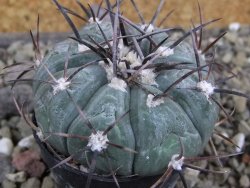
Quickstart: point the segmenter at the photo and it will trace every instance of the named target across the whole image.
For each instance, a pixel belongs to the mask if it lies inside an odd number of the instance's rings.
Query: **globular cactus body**
[[[169,47],[175,42],[167,40],[154,53],[159,56],[152,61],[152,68],[146,66],[143,70],[137,71],[146,63],[140,55],[147,57],[152,51],[151,42],[147,37],[138,42],[142,54],[138,54],[137,48],[132,39],[143,35],[127,24],[126,31],[128,35],[135,35],[127,38],[129,45],[125,44],[120,38],[117,47],[117,73],[113,72],[113,56],[97,23],[93,21],[78,32],[83,40],[93,44],[93,40],[104,48],[111,56],[105,59],[91,49],[71,39],[58,43],[43,59],[35,74],[34,80],[42,80],[53,84],[48,84],[35,81],[33,86],[36,100],[35,107],[35,116],[38,124],[45,136],[51,135],[47,140],[57,152],[66,156],[73,155],[76,161],[86,166],[97,152],[96,163],[96,171],[100,174],[110,174],[110,168],[117,171],[117,175],[130,175],[137,174],[141,176],[148,176],[162,174],[167,167],[172,156],[179,153],[181,145],[179,139],[183,142],[185,156],[195,156],[199,154],[207,143],[211,135],[218,116],[218,106],[202,91],[196,88],[199,81],[197,71],[184,79],[170,90],[167,95],[162,95],[175,81],[197,67],[197,63],[192,44],[185,40],[173,48]],[[111,39],[110,45],[113,46],[113,27],[110,21],[98,23],[104,32],[107,39]],[[157,45],[169,35],[162,32],[150,37]],[[69,137],[57,136],[50,133],[65,133],[69,135],[77,135],[89,137],[85,140]],[[160,68],[179,63],[186,63],[185,68]],[[106,143],[111,143],[128,148],[138,153],[126,151]],[[107,138],[103,133],[113,122],[117,122],[115,126],[107,132]],[[207,67],[199,71],[202,76],[207,77]],[[199,54],[201,66],[206,64],[204,58]],[[78,72],[68,80],[65,76],[65,71],[69,76],[76,71]],[[208,82],[213,84],[213,79],[210,75]],[[154,31],[161,30],[154,26]],[[80,150],[80,154],[74,155]],[[104,143],[99,142],[102,138]],[[94,136],[100,134],[99,138]],[[65,65],[68,60],[66,70]],[[85,118],[80,112],[84,113]],[[85,65],[87,66],[81,69]]]

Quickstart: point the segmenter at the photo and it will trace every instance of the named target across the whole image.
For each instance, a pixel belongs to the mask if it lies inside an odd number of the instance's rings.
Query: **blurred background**
[[[41,17],[41,31],[47,31],[51,32],[62,31],[66,31],[70,30],[60,14],[56,9],[51,0],[0,0],[1,4],[0,9],[0,32],[26,32],[31,29],[35,29],[37,14],[39,13]],[[214,27],[223,27],[227,26],[232,22],[238,22],[242,24],[250,23],[250,5],[250,0],[199,0],[203,11],[205,20],[216,18],[224,18],[219,22],[211,26]],[[181,25],[186,27],[190,27],[190,19],[193,18],[196,22],[198,18],[197,0],[167,0],[164,9],[164,13],[162,13],[160,18],[163,18],[165,14],[175,8],[175,11],[171,18],[164,24],[170,26]],[[154,0],[137,0],[139,8],[147,20],[150,20],[158,3]],[[134,20],[139,20],[133,9],[129,0],[124,0],[122,8],[125,15]],[[78,11],[79,13],[81,12],[75,1],[71,0],[60,0],[59,2],[66,6]],[[86,5],[88,3],[92,4],[94,3],[98,4],[101,0],[82,0],[80,1]],[[76,23],[79,25],[84,24],[75,18]]]

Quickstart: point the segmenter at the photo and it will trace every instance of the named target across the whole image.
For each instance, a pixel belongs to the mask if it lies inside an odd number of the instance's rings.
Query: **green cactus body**
[[[117,175],[128,175],[137,174],[141,176],[149,176],[164,173],[172,156],[180,152],[179,136],[184,145],[185,156],[195,156],[201,152],[211,136],[214,125],[218,117],[218,108],[214,102],[207,98],[202,92],[185,88],[195,87],[198,81],[197,73],[192,74],[175,86],[167,96],[156,100],[152,99],[153,94],[160,94],[174,82],[190,70],[186,69],[180,70],[175,69],[158,71],[150,80],[150,71],[144,75],[149,81],[141,80],[142,88],[132,82],[128,84],[125,78],[117,78],[109,72],[107,66],[103,61],[92,64],[81,70],[75,75],[66,89],[57,91],[49,84],[34,82],[34,90],[36,99],[35,110],[35,115],[39,126],[45,135],[49,133],[64,133],[89,137],[93,132],[88,126],[89,121],[96,131],[103,131],[128,111],[128,114],[118,121],[116,126],[109,131],[107,135],[108,141],[136,151],[137,153],[130,152],[119,149],[111,145],[99,152],[96,161],[96,169],[99,174],[108,174],[110,170],[110,162],[112,169],[118,169]],[[56,45],[42,61],[57,80],[63,77],[64,64],[68,55],[69,61],[67,73],[71,74],[81,66],[91,61],[103,59],[91,50],[79,52],[77,48],[78,43],[70,39]],[[75,154],[79,151],[87,150],[74,158],[85,166],[94,154],[90,147],[87,139],[83,141],[79,139],[56,136],[52,136],[47,140],[58,152],[66,156]],[[173,53],[165,57],[161,56],[155,60],[154,64],[161,63],[166,64],[187,62],[189,67],[196,67],[195,57],[192,46],[186,42],[182,42],[173,49]],[[90,23],[79,32],[83,38],[91,43],[88,34],[99,43],[105,41],[96,23]],[[52,81],[44,66],[40,64],[34,79]],[[112,28],[110,22],[100,24],[108,39],[112,38]],[[147,39],[143,39],[140,46],[144,55],[148,55]],[[71,95],[75,102],[85,114],[88,120],[83,120],[69,94]],[[163,40],[166,34],[157,34],[152,38],[157,42]],[[165,42],[162,46],[168,47],[172,42]],[[131,34],[139,34],[131,29]],[[207,71],[203,70],[201,74],[206,75]],[[205,61],[200,57],[203,66]],[[213,83],[211,76],[209,81]],[[114,82],[118,80],[118,84]]]

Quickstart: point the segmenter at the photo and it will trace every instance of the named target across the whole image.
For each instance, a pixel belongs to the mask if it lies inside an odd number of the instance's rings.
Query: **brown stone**
[[[33,150],[28,150],[21,153],[20,153],[13,157],[12,163],[15,168],[20,171],[24,171],[28,173],[31,177],[40,177],[44,172],[46,168],[43,162],[40,161],[40,155],[37,151]]]

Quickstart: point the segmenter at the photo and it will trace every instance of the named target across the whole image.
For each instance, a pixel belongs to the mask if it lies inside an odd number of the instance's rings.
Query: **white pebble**
[[[6,174],[6,177],[9,181],[14,182],[20,182],[18,183],[25,182],[27,178],[27,177],[26,173],[24,171],[20,171],[22,172],[19,172],[11,174]]]
[[[239,30],[241,26],[240,23],[236,22],[232,22],[234,23],[230,23],[229,26],[229,30],[233,32],[235,32]]]
[[[33,135],[31,135],[22,139],[18,142],[18,146],[21,148],[30,148],[33,144],[34,146],[35,141]]]
[[[243,133],[239,133],[235,135],[232,139],[234,142],[238,147],[236,147],[236,152],[238,152],[242,151],[242,149],[245,143],[245,135]]]
[[[13,144],[12,140],[8,138],[4,137],[0,139],[0,153],[4,154],[8,156],[10,156],[13,150],[14,145]]]

